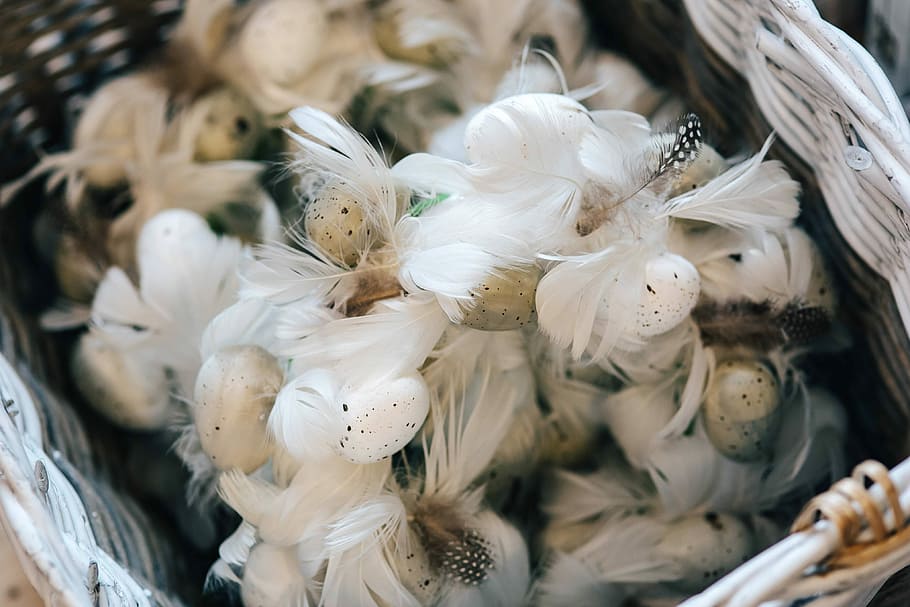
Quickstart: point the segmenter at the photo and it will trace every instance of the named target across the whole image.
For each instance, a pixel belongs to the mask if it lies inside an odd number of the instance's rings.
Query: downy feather
[[[642,249],[639,243],[626,241],[614,244],[599,252],[575,256],[545,256],[544,259],[559,262],[544,275],[538,286],[536,298],[539,326],[560,347],[571,347],[572,356],[577,360],[587,351],[596,360],[607,356],[629,329],[634,320],[644,286],[644,269],[649,251]]]

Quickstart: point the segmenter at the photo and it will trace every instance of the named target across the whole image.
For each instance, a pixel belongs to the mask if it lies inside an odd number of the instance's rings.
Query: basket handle
[[[702,593],[681,604],[686,607],[755,607],[767,601],[829,596],[831,605],[850,604],[857,591],[876,586],[910,562],[910,527],[906,523],[910,507],[910,458],[891,471],[877,461],[868,460],[855,467],[851,477],[838,481],[827,491],[812,499],[795,520],[789,536],[720,580]]]

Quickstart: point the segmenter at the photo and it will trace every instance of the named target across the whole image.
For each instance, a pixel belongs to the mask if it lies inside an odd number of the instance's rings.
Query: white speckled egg
[[[643,290],[636,319],[636,334],[642,338],[652,337],[666,332],[676,327],[687,318],[697,302],[700,291],[700,278],[697,270],[690,262],[681,256],[670,253],[665,253],[648,262],[645,271],[645,286]]]
[[[724,158],[712,147],[706,144],[702,144],[694,161],[688,164],[674,182],[669,195],[674,197],[703,186],[726,170],[727,164]]]
[[[488,331],[501,331],[517,329],[525,326],[536,319],[536,309],[535,304],[536,290],[541,274],[540,270],[535,266],[522,266],[500,270],[486,278],[482,283],[472,290],[470,306],[464,312],[461,324],[476,329]]]
[[[738,461],[752,461],[766,456],[772,447],[779,424],[780,398],[778,382],[766,365],[758,361],[732,360],[720,364],[708,389],[703,407],[703,419],[706,432],[713,445],[725,456]]]
[[[315,0],[272,0],[262,3],[245,24],[240,36],[241,51],[253,73],[279,85],[289,85],[299,82],[313,67],[325,42],[328,26],[328,19],[323,3]]]
[[[252,472],[267,462],[271,452],[267,422],[277,393],[283,382],[283,373],[276,358],[259,346],[244,345],[225,348],[214,354],[203,364],[196,378],[194,420],[202,447],[216,467],[223,470],[238,468],[247,473]]]
[[[263,133],[263,129],[258,112],[244,96],[230,88],[223,88],[210,93],[196,102],[201,105],[200,110],[204,111],[205,117],[199,124],[199,131],[194,140],[194,159],[199,162],[219,161],[248,158],[252,155]]]
[[[354,463],[370,463],[379,461],[402,449],[415,435],[426,419],[429,409],[429,390],[422,376],[417,372],[400,377],[386,379],[377,384],[362,387],[350,385],[344,386],[338,395],[337,404],[340,409],[339,414],[338,437],[331,445],[338,455]]]
[[[280,604],[289,590],[294,586],[298,586],[303,579],[295,550],[291,548],[261,543],[252,548],[244,568],[241,584],[241,594],[242,602],[245,607],[272,607]]]
[[[365,221],[362,203],[345,190],[334,184],[329,184],[305,208],[304,223],[307,237],[327,255],[337,261],[349,266],[355,265],[368,242],[372,232]]]
[[[401,582],[414,596],[420,605],[432,605],[442,586],[440,578],[432,569],[425,548],[416,533],[409,530],[408,535],[409,539],[408,550],[403,554],[396,554],[394,564]]]
[[[71,364],[72,375],[79,390],[93,407],[113,422],[125,428],[141,430],[163,429],[169,422],[170,406],[170,389],[164,369],[150,365],[143,365],[112,347],[95,334],[87,333],[81,337],[73,353]]]
[[[656,557],[676,563],[682,575],[681,579],[674,584],[682,591],[692,593],[703,589],[750,558],[755,549],[752,531],[739,519],[731,515],[710,512],[702,514],[690,514],[670,524],[663,538],[656,548]]]

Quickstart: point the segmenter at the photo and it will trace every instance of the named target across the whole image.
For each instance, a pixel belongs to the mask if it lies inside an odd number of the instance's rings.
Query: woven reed
[[[158,46],[179,10],[179,0],[2,0],[0,16],[0,183],[23,173],[37,160],[34,150],[54,151],[62,146],[72,125],[71,117],[91,90],[105,79],[141,63]],[[0,328],[2,350],[29,384],[41,416],[41,443],[46,453],[60,452],[50,463],[76,491],[87,512],[100,513],[91,525],[97,545],[157,590],[174,591],[172,572],[148,567],[150,561],[168,563],[167,546],[156,546],[154,527],[136,510],[133,501],[110,488],[112,471],[92,454],[80,423],[48,387],[70,394],[64,366],[66,344],[39,331],[35,314],[51,301],[53,280],[33,243],[32,228],[39,214],[55,206],[36,185],[25,190],[18,201],[0,212]],[[910,454],[910,342],[889,282],[873,269],[884,271],[870,256],[855,253],[837,226],[821,193],[815,170],[781,137],[771,153],[784,161],[803,183],[803,224],[825,250],[841,290],[844,320],[856,344],[842,358],[821,360],[812,372],[850,404],[853,457],[871,456],[891,465]],[[677,90],[702,117],[711,141],[726,154],[757,147],[771,129],[741,72],[740,60],[719,54],[699,35],[681,0],[592,0],[588,3],[596,31],[607,45],[626,54],[657,82]],[[910,584],[899,580],[880,594],[880,605],[906,605]],[[704,1],[708,11],[746,2]],[[92,419],[92,443],[105,435],[100,423]],[[90,568],[80,574],[90,583],[93,574]],[[91,584],[79,597],[93,596]]]

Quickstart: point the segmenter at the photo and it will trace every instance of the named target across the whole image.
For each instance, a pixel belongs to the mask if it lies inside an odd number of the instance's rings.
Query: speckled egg
[[[542,273],[536,266],[521,266],[501,270],[489,276],[471,292],[472,299],[470,304],[464,311],[461,324],[476,329],[488,331],[501,331],[517,329],[527,325],[536,319],[535,299],[537,286]]]
[[[688,164],[673,182],[669,196],[674,197],[703,186],[711,180],[721,174],[726,168],[726,160],[712,147],[703,143],[700,147],[695,160]]]
[[[635,333],[640,337],[647,338],[664,333],[676,327],[687,318],[697,301],[700,291],[700,278],[697,270],[690,262],[681,256],[670,253],[665,253],[648,262],[645,271],[645,284],[642,294],[636,319]]]
[[[283,382],[283,373],[276,358],[259,346],[244,345],[224,348],[205,361],[196,378],[194,420],[202,447],[216,467],[223,470],[238,468],[247,473],[253,472],[269,459],[270,449],[267,421],[277,393]]]
[[[682,591],[690,593],[700,591],[750,558],[755,549],[752,531],[739,519],[731,515],[710,512],[702,514],[690,514],[670,524],[663,538],[656,548],[655,556],[660,559],[666,559],[676,564],[682,574],[680,580],[674,584]]]
[[[199,162],[219,161],[251,157],[263,133],[263,129],[258,112],[244,96],[231,89],[223,88],[210,93],[196,102],[201,105],[206,117],[199,125],[199,131],[194,140],[194,159]]]
[[[705,430],[713,445],[725,456],[738,461],[753,461],[766,456],[773,447],[773,440],[779,427],[780,397],[778,382],[767,366],[759,361],[731,360],[720,364],[708,389],[702,411]]]
[[[824,259],[818,247],[813,244],[812,249],[812,271],[804,299],[806,305],[823,308],[828,314],[833,316],[836,310],[837,302],[836,294],[830,274],[827,269]]]
[[[386,379],[377,384],[366,386],[347,385],[342,388],[336,401],[339,408],[338,438],[331,444],[336,453],[351,462],[361,464],[378,462],[401,450],[415,435],[426,419],[429,409],[429,390],[422,376],[417,372],[400,377]]]
[[[245,607],[270,607],[281,603],[287,592],[293,587],[298,586],[303,579],[295,550],[291,548],[261,543],[253,547],[245,564],[240,586],[242,602]]]
[[[244,25],[240,35],[240,49],[251,71],[258,76],[280,85],[290,85],[299,82],[314,66],[324,45],[329,28],[327,15],[323,3],[310,0],[270,0],[261,4]]]
[[[409,539],[408,550],[403,554],[396,555],[395,565],[400,581],[414,596],[420,605],[431,605],[439,593],[441,586],[440,576],[432,569],[425,547],[415,532],[409,530],[408,535]]]
[[[366,247],[371,231],[366,223],[362,203],[337,184],[329,184],[305,208],[304,223],[307,237],[332,259],[349,266],[355,265],[359,259],[362,250]]]

